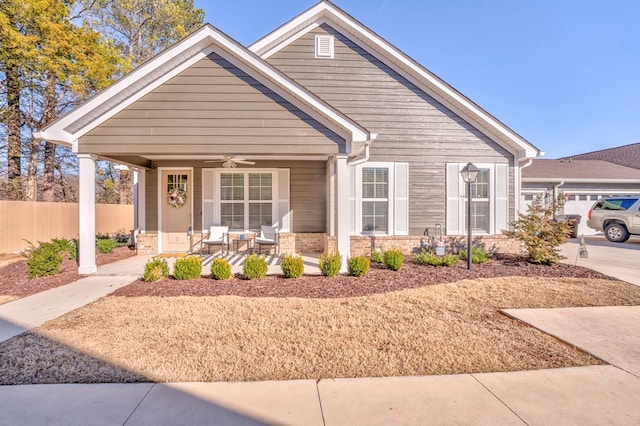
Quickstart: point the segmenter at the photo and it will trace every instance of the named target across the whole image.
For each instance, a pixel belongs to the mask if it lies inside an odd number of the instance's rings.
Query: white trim
[[[543,155],[538,149],[425,68],[329,2],[320,2],[287,23],[250,46],[249,49],[266,58],[293,41],[284,42],[283,38],[295,39],[306,33],[299,28],[309,26],[314,21],[328,23],[340,32],[350,34],[352,41],[388,65],[446,106],[469,121],[474,123],[492,139],[491,135],[497,136],[503,146],[516,156],[516,160],[523,158]]]
[[[347,259],[351,256],[350,247],[350,234],[349,230],[350,224],[349,190],[350,186],[350,168],[347,155],[343,154],[338,154],[335,159],[336,181],[337,185],[336,202],[337,214],[336,233],[337,247],[338,251],[342,257],[341,272],[347,272]]]
[[[194,202],[193,198],[194,188],[194,167],[166,167],[158,167],[157,170],[158,175],[157,182],[158,221],[158,249],[158,253],[163,253],[162,246],[162,209],[165,204],[165,199],[166,195],[164,191],[164,187],[162,177],[164,171],[191,171],[191,184],[188,183],[188,198],[190,201],[191,207],[189,223],[193,230],[193,220]]]
[[[78,274],[90,274],[97,271],[95,242],[96,220],[95,179],[96,170],[95,166],[96,156],[91,154],[78,154],[79,164],[79,202],[78,206],[79,212],[79,231]]]

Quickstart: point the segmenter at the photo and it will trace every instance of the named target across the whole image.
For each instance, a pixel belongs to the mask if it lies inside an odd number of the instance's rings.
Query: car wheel
[[[614,242],[624,242],[628,240],[630,236],[626,228],[623,224],[616,223],[612,223],[605,228],[605,236],[609,241]]]

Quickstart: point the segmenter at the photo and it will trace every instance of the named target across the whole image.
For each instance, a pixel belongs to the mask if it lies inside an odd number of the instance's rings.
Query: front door
[[[162,206],[161,208],[162,218],[162,252],[186,252],[190,250],[190,240],[187,234],[188,230],[191,225],[192,199],[192,175],[191,170],[162,170],[162,184],[160,201]]]

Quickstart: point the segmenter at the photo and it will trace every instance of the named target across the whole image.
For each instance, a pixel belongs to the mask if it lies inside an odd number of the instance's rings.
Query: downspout
[[[366,141],[364,147],[364,157],[359,159],[350,161],[348,165],[352,167],[366,162],[369,160],[370,152],[370,146],[372,142],[376,139],[378,135],[376,134],[371,134],[369,140]]]
[[[559,183],[553,186],[553,203],[557,210],[558,193],[559,192],[558,189],[562,186],[564,185],[565,181],[563,180],[562,179]],[[558,212],[556,209],[556,215]]]
[[[516,186],[518,192],[515,198],[515,204],[516,215],[521,212],[521,208],[522,186],[522,170],[532,165],[533,161],[533,158],[529,158],[527,162],[521,166],[518,167],[518,175],[517,173],[518,181]]]

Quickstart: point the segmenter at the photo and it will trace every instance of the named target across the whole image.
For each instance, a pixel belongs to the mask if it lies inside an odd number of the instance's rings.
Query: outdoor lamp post
[[[479,170],[475,165],[469,162],[460,172],[464,181],[467,185],[467,240],[468,238],[467,245],[468,269],[472,269],[472,191],[471,184],[476,181]]]

